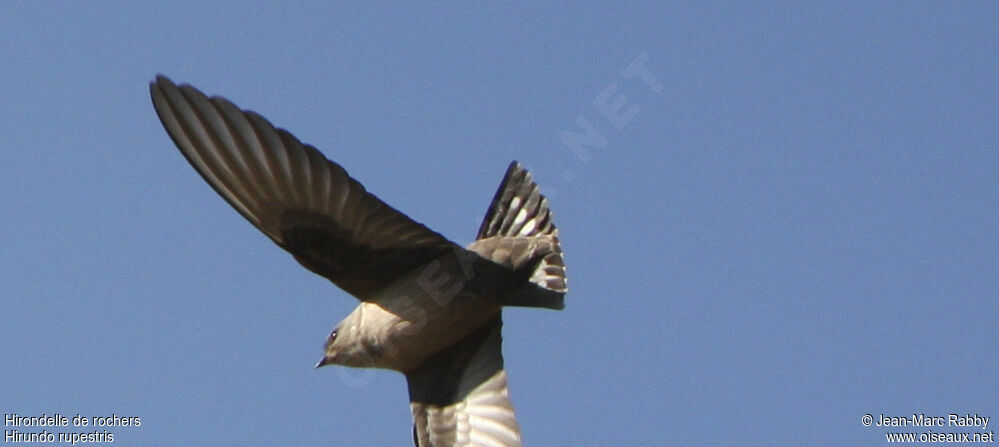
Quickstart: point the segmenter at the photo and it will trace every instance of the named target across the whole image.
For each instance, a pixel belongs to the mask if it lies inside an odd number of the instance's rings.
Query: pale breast
[[[430,355],[456,342],[481,326],[499,311],[496,296],[473,292],[464,287],[462,277],[453,274],[454,272],[428,266],[426,270],[414,272],[379,294],[376,299],[363,304],[363,327],[376,342],[385,367],[402,371],[407,370],[418,365]]]

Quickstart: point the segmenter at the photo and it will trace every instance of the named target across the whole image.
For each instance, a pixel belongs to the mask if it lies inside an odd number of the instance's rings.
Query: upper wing
[[[502,446],[507,447],[521,446],[520,434],[512,405],[509,399],[501,349],[501,316],[497,315],[488,323],[462,340],[436,354],[418,368],[406,374],[414,420],[414,441],[418,447]]]
[[[444,237],[407,217],[368,192],[339,165],[326,159],[315,147],[303,144],[286,130],[278,129],[257,113],[240,109],[224,98],[207,96],[189,85],[178,86],[165,77],[159,76],[149,85],[153,104],[162,123],[185,157],[210,185],[247,219],[310,270],[329,279],[362,301],[401,275],[451,249],[454,245]]]

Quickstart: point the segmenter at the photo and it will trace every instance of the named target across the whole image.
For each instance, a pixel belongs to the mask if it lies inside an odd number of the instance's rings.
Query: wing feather
[[[206,181],[244,217],[311,271],[323,276],[360,299],[367,299],[398,277],[452,249],[455,245],[442,236],[394,209],[369,192],[339,165],[329,160],[314,147],[303,144],[289,132],[276,128],[267,120],[255,112],[242,110],[224,98],[207,96],[190,85],[178,85],[159,75],[150,87],[153,104],[164,127],[184,156]]]
[[[406,374],[414,420],[414,437],[417,447],[521,446],[520,432],[509,396],[501,349],[501,316],[497,315],[491,321],[456,344],[436,354],[419,367]]]

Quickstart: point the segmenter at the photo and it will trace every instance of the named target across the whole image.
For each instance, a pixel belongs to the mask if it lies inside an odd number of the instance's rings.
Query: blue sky
[[[524,162],[549,196],[569,266],[570,290],[564,312],[513,308],[505,313],[504,348],[513,401],[527,445],[885,445],[886,428],[862,426],[861,416],[976,414],[999,417],[999,299],[999,49],[998,6],[990,2],[771,3],[706,6],[699,2],[616,5],[573,4],[414,7],[383,3],[362,8],[319,2],[294,7],[256,4],[11,2],[0,17],[0,222],[0,300],[0,408],[6,413],[141,417],[141,427],[111,429],[116,442],[131,445],[407,445],[410,420],[404,377],[394,372],[314,367],[328,332],[357,304],[353,298],[304,269],[225,204],[183,159],[159,124],[148,97],[148,82],[159,72],[257,111],[323,151],[388,203],[460,243],[469,243],[510,159]],[[584,122],[592,137],[573,151],[560,136],[582,132]],[[623,72],[638,60],[661,89]],[[626,119],[610,120],[597,105],[620,101]]]

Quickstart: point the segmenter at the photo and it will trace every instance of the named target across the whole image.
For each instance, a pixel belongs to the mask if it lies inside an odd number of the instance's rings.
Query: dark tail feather
[[[564,293],[551,290],[540,287],[532,283],[527,283],[519,288],[504,300],[503,305],[508,306],[545,308],[549,309],[558,310],[564,309]]]
[[[564,305],[563,297],[567,290],[566,268],[559,242],[557,229],[554,224],[547,200],[533,181],[529,172],[522,168],[518,162],[512,162],[487,212],[478,234],[478,239],[468,247],[481,256],[515,271],[525,271],[526,282],[506,298],[505,305],[562,309]]]

